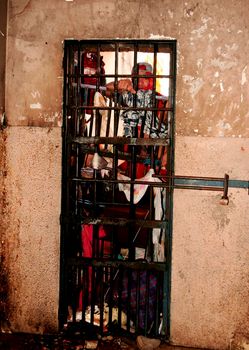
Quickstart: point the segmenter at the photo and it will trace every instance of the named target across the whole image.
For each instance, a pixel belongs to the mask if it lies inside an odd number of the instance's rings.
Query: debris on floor
[[[9,350],[91,350],[89,349],[98,350],[154,350],[159,348],[161,341],[157,339],[148,338],[142,335],[134,336],[120,333],[120,329],[116,329],[114,323],[107,333],[101,334],[99,332],[99,328],[86,322],[84,325],[77,323],[68,323],[60,333],[56,334],[39,334],[17,333],[0,333],[0,349]]]
[[[158,349],[160,345],[161,341],[158,339],[154,339],[146,337],[139,335],[136,340],[138,348],[141,350],[151,350]]]

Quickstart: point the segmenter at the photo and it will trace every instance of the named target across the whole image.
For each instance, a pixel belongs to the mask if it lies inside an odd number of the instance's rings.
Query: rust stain
[[[0,211],[2,220],[0,220],[0,332],[4,329],[9,328],[8,314],[9,309],[8,300],[9,291],[8,274],[8,270],[6,262],[7,257],[5,240],[6,230],[6,216],[8,204],[6,200],[6,196],[5,179],[7,175],[6,162],[6,146],[7,134],[5,130],[0,133],[0,154],[2,155],[0,159],[0,171],[2,176],[0,178],[0,190],[2,194],[0,198]]]

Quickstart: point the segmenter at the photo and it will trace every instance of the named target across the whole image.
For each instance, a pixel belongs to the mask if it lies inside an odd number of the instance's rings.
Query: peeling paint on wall
[[[161,35],[151,33],[149,36],[149,39],[153,40],[153,39],[157,40],[159,39],[172,40],[176,40],[176,38],[174,37],[172,37]]]
[[[192,17],[194,14],[199,5],[198,1],[196,4],[196,5],[190,7],[189,8],[188,3],[183,4],[187,7],[184,12],[184,17]]]
[[[175,15],[172,13],[174,12],[169,9],[168,10],[168,13],[170,18],[173,19],[173,15]]]
[[[228,70],[237,65],[237,61],[226,61],[219,58],[213,58],[215,59],[211,59],[211,65],[214,67],[218,67],[221,71]]]
[[[219,131],[219,136],[223,137],[226,130],[230,130],[232,129],[230,124],[223,119],[219,121],[217,125],[216,123],[216,125]]]
[[[218,36],[215,34],[208,34],[209,43],[211,43],[216,40],[218,40]]]
[[[208,22],[212,19],[210,18],[202,18],[201,20],[203,24],[204,25],[200,25],[202,26],[198,28],[191,31],[191,33],[195,35],[196,38],[201,38],[206,31],[207,31],[208,27]]]
[[[242,87],[245,83],[246,85],[247,79],[247,67],[246,65],[242,71],[241,82]]]
[[[33,109],[41,109],[42,107],[42,106],[39,102],[37,103],[30,104],[30,108]]]
[[[43,113],[39,113],[38,119],[42,120],[47,123],[55,123],[55,121],[60,128],[62,125],[62,114],[61,112],[57,112],[50,114],[45,112]]]
[[[196,78],[192,76],[188,75],[184,75],[183,78],[184,83],[188,85],[189,87],[189,91],[192,98],[194,98],[197,93],[199,92],[202,87],[204,83],[203,79],[201,78]]]
[[[31,95],[34,99],[39,98],[40,98],[40,92],[36,90],[37,91],[33,91],[32,90]]]

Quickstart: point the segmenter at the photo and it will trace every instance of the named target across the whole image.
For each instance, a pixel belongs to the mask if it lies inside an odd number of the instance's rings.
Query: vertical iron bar
[[[130,146],[131,154],[131,161],[130,165],[131,169],[131,181],[134,181],[136,178],[136,146]],[[136,215],[135,210],[136,212],[136,207],[134,204],[134,184],[130,184],[130,205],[129,218],[134,219]],[[129,259],[134,261],[135,257],[135,250],[133,242],[133,235],[134,235],[132,227],[130,225],[129,230]],[[137,61],[137,56],[138,46],[137,41],[134,45],[134,64],[136,67]],[[131,130],[133,134],[132,137],[138,137],[137,132],[137,128],[135,130]],[[133,107],[136,108],[137,104],[136,98],[137,97],[133,98]]]
[[[59,324],[60,330],[66,322],[67,312],[67,307],[69,299],[68,294],[68,279],[69,275],[68,271],[68,267],[66,263],[66,249],[67,243],[66,239],[68,236],[68,225],[66,218],[68,214],[67,210],[68,206],[67,202],[68,196],[67,189],[68,191],[67,178],[67,160],[68,156],[67,152],[68,150],[66,137],[68,132],[67,128],[68,98],[68,77],[69,55],[70,47],[65,40],[64,45],[64,56],[63,61],[64,77],[63,100],[63,114],[62,137],[62,187],[61,210],[61,215],[60,220],[61,230],[60,241],[61,239],[60,252],[60,284],[59,307]]]
[[[135,324],[139,326],[140,316],[140,311],[142,315],[142,310],[140,310],[140,303],[141,299],[140,288],[140,279],[141,277],[140,270],[138,270],[134,273],[136,273],[136,319]]]
[[[80,231],[80,225],[68,223],[64,218],[69,218],[70,213],[78,214],[77,199],[77,188],[71,185],[70,178],[74,175],[79,175],[80,159],[80,147],[75,143],[71,143],[70,139],[80,133],[80,109],[81,101],[80,78],[81,60],[80,53],[82,42],[73,41],[65,44],[64,74],[63,115],[64,119],[63,132],[63,170],[62,201],[62,222],[61,269],[61,287],[60,320],[65,320],[67,302],[72,302],[74,309],[74,321],[76,317],[76,303],[79,299],[77,295],[82,278],[82,311],[84,315],[89,301],[91,305],[91,323],[94,323],[94,307],[96,302],[100,302],[101,314],[101,328],[103,328],[103,307],[107,297],[109,308],[109,320],[112,320],[112,307],[115,303],[114,297],[115,289],[114,273],[112,269],[104,281],[104,266],[99,269],[91,265],[83,268],[83,274],[77,270],[77,278],[73,278],[73,272],[76,265],[68,271],[67,257],[79,249],[72,250],[70,245],[75,238],[74,233]],[[118,302],[118,322],[121,327],[121,315],[123,306],[127,309],[127,331],[130,332],[130,320],[136,321],[136,329],[144,316],[144,335],[158,333],[160,312],[163,311],[163,334],[169,337],[170,331],[170,291],[171,269],[172,223],[173,191],[169,188],[166,192],[167,215],[166,219],[168,223],[167,227],[165,249],[166,262],[162,280],[156,270],[137,270],[125,267],[126,289],[126,300],[122,295],[124,276],[118,272],[119,295]],[[168,44],[171,49],[171,66],[170,71],[171,79],[170,102],[173,109],[170,123],[170,145],[168,153],[168,162],[167,167],[168,175],[174,175],[174,121],[173,117],[175,105],[174,101],[175,89],[175,64],[176,50],[175,43]],[[155,317],[152,326],[149,313],[151,312],[150,305],[140,305],[144,302],[141,298],[145,295],[139,292],[143,286],[144,280],[140,278],[144,272],[146,276],[146,304],[150,300],[150,279],[155,274],[159,284],[163,283],[162,308],[161,310],[161,287],[157,286],[156,293],[157,293],[154,313]],[[119,104],[117,87],[118,79],[118,56],[120,39],[112,42],[105,41],[106,46],[115,43],[115,52],[114,131],[114,136],[117,136],[119,112],[116,108]],[[154,44],[153,87],[153,107],[155,106],[157,55],[159,45],[165,46],[165,42],[158,41]],[[102,256],[99,250],[99,225],[93,225],[93,247],[92,256],[98,259]],[[129,149],[131,157],[131,180],[136,179],[136,160],[137,146],[131,145]],[[93,202],[93,216],[98,219],[98,189],[97,182],[93,181]],[[130,183],[131,195],[129,218],[136,218],[136,206],[134,202],[134,185]],[[118,146],[113,145],[113,177],[117,180]],[[98,70],[100,69],[100,41],[94,40],[82,44],[97,48],[98,62]],[[133,45],[134,53],[134,66],[137,62],[138,41],[132,40],[129,45]],[[135,249],[130,238],[129,260],[135,259]],[[135,296],[137,316],[130,312],[130,304]],[[74,53],[78,46],[78,59],[77,72],[74,70]],[[153,186],[149,186],[151,195],[149,205],[152,213],[154,208],[153,201]],[[151,167],[155,167],[155,151],[152,146],[150,150],[151,154]],[[117,186],[112,184],[112,204],[116,203],[116,190]],[[75,150],[76,164],[71,167],[70,158]],[[96,127],[95,134],[99,135],[101,126],[99,120],[96,120]],[[110,282],[108,295],[103,289],[105,281]],[[96,91],[98,91],[100,80],[100,71],[98,71],[96,84]],[[133,237],[133,229],[131,225],[128,229],[130,237]],[[136,296],[131,295],[135,281]],[[70,298],[70,287],[74,295],[74,302]],[[154,111],[152,120],[155,120],[158,112]],[[134,97],[134,109],[138,108]],[[145,42],[151,45],[149,41],[141,41],[143,46]],[[73,93],[73,89],[78,91],[75,97]],[[72,85],[76,82],[77,78],[77,89]],[[97,174],[95,169],[94,177],[97,181]],[[70,112],[72,119],[66,118]],[[145,306],[145,313],[141,315],[141,307],[143,312]],[[137,279],[133,279],[135,273],[137,274]],[[72,196],[76,190],[76,197]],[[94,150],[98,151],[97,144]],[[129,46],[128,51],[133,49]],[[138,137],[137,133],[133,135]],[[172,185],[173,180],[171,176]]]
[[[163,280],[164,281],[163,294],[163,326],[162,333],[165,334],[166,338],[170,338],[170,314],[171,292],[171,274],[172,252],[172,242],[173,220],[173,177],[174,173],[175,135],[175,122],[174,118],[175,112],[175,100],[176,78],[176,64],[177,60],[176,45],[176,40],[171,45],[170,68],[170,75],[174,77],[171,78],[170,91],[169,93],[170,105],[173,109],[170,119],[170,147],[168,147],[167,166],[167,174],[171,177],[169,180],[169,188],[166,188],[166,217],[167,223],[165,243],[166,269]]]
[[[150,271],[146,271],[146,292],[145,309],[145,334],[147,333],[148,327],[149,308],[149,299],[150,295],[149,291],[150,285]]]

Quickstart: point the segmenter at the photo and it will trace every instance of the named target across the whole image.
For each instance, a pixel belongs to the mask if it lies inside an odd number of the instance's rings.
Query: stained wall
[[[6,142],[7,156],[7,204],[6,215],[8,219],[6,253],[10,287],[9,297],[11,308],[8,315],[11,331],[41,332],[57,329],[59,285],[59,272],[61,164],[62,76],[63,40],[70,38],[79,39],[98,38],[177,39],[176,137],[175,160],[176,174],[223,177],[225,172],[235,179],[249,180],[249,166],[248,53],[248,18],[249,4],[247,0],[219,0],[186,1],[154,0],[149,1],[93,0],[9,0],[6,78],[6,109],[9,123]],[[249,335],[248,294],[249,287],[248,240],[249,224],[248,220],[249,198],[246,190],[230,189],[230,203],[225,208],[219,204],[219,194],[214,192],[175,190],[174,204],[171,315],[171,340],[173,344],[201,347],[222,348],[241,346],[247,348]]]
[[[3,117],[4,117],[5,105],[5,61],[6,57],[7,17],[7,1],[0,1],[0,191],[1,195],[0,196],[0,329],[2,326],[3,320],[6,319],[6,304],[8,293],[8,284],[7,271],[5,267],[5,247],[4,243],[6,230],[4,218],[5,214],[5,187],[4,185],[6,174],[5,168],[6,154],[5,142],[6,136],[4,129],[4,125],[5,125]]]

